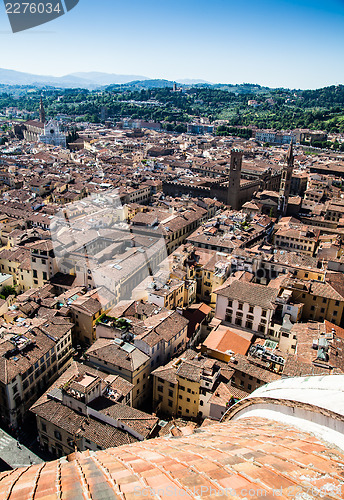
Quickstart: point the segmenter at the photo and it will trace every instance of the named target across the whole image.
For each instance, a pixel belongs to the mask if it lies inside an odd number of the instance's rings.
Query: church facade
[[[60,132],[59,127],[57,121],[51,120],[46,124],[44,126],[44,133],[39,138],[39,142],[56,146],[66,147],[66,136]]]
[[[46,122],[46,116],[42,98],[40,99],[39,120],[30,120],[25,122],[21,125],[16,125],[14,128],[14,132],[17,137],[25,140],[28,142],[40,142],[57,146],[66,147],[66,136],[60,132],[59,127],[57,122],[53,120]]]

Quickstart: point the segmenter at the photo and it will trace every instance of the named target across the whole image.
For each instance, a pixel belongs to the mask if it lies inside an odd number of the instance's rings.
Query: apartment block
[[[313,229],[308,226],[303,226],[299,224],[288,224],[287,227],[281,225],[276,227],[276,231],[273,235],[273,243],[276,247],[305,254],[305,255],[314,256],[319,242],[319,237],[320,233],[319,229]]]
[[[217,299],[216,304],[215,317],[227,323],[243,327],[263,335],[274,335],[271,331],[271,325],[277,306],[276,300],[279,293],[279,289],[242,281],[237,281],[233,279],[229,285],[221,288],[216,291]]]
[[[53,248],[53,244],[51,240],[42,240],[44,241],[39,241],[30,245],[32,277],[33,281],[33,287],[39,287],[43,286],[58,272],[58,268],[56,262]]]
[[[39,396],[65,369],[71,363],[72,351],[72,324],[62,318],[54,319],[35,318],[34,320],[27,320],[20,322],[21,326],[14,326],[2,327],[0,343],[0,360],[1,364],[0,377],[0,413],[3,420],[8,426],[19,427],[28,409]]]
[[[307,280],[298,279],[297,277],[288,277],[281,283],[281,288],[291,292],[293,302],[303,303],[302,314],[302,319],[307,321],[309,320],[322,321],[327,320],[339,326],[342,320],[344,305],[344,283],[342,273],[333,273],[327,275],[325,281],[313,279]]]
[[[202,416],[209,416],[209,414],[204,414],[203,408],[211,395],[218,382],[220,376],[221,368],[220,364],[216,360],[212,360],[190,350],[187,350],[182,356],[157,369],[152,373],[153,381],[153,405],[157,411],[173,416],[195,418]]]
[[[114,296],[104,287],[96,288],[91,290],[86,293],[82,292],[83,287],[78,287],[78,293],[71,296],[67,291],[68,298],[65,299],[66,294],[62,294],[68,305],[75,327],[73,333],[74,339],[86,345],[87,346],[92,344],[96,339],[96,322],[103,313],[110,309],[114,302]]]
[[[100,338],[94,342],[92,346],[86,351],[85,356],[86,364],[94,368],[97,368],[107,373],[120,376],[129,382],[134,386],[133,391],[133,407],[139,408],[150,395],[150,383],[149,378],[151,371],[151,360],[149,356],[133,345],[118,338],[112,339]]]
[[[30,250],[23,247],[15,247],[13,248],[0,250],[0,268],[2,273],[9,274],[13,277],[13,284],[18,287],[18,291],[24,291],[33,288],[33,278],[30,255]]]
[[[152,281],[152,289],[148,293],[148,301],[160,307],[171,309],[182,308],[184,304],[185,285],[184,281],[173,279],[174,280],[169,280],[161,287],[157,281]]]
[[[241,354],[236,354],[228,364],[228,367],[233,369],[234,371],[231,381],[232,385],[233,385],[240,389],[250,393],[259,387],[266,384],[281,379],[281,370],[279,365],[277,369],[271,369],[270,364],[262,361],[260,363],[256,358],[251,359]]]
[[[131,344],[147,355],[150,359],[151,370],[165,363],[182,352],[185,348],[187,343],[187,334],[189,321],[177,312],[142,301],[122,301],[99,320],[96,327],[96,332],[97,338],[117,339],[117,343],[122,340]]]
[[[120,377],[109,375],[103,372],[74,362],[72,365],[38,401],[31,407],[31,411],[35,414],[40,444],[44,450],[58,456],[64,456],[76,451],[90,450],[94,451],[112,446],[119,446],[125,443],[131,443],[146,439],[152,436],[157,429],[158,419],[151,415],[135,409],[129,406],[133,385]]]

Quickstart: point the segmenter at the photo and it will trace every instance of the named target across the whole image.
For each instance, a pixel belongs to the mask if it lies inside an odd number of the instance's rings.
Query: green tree
[[[4,299],[11,295],[16,295],[16,291],[14,287],[9,285],[5,285],[2,289],[0,297]]]

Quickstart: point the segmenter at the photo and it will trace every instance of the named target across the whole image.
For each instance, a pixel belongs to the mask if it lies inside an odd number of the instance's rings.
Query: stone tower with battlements
[[[279,215],[285,216],[287,212],[288,202],[290,194],[291,185],[291,181],[294,164],[293,145],[291,141],[286,157],[286,161],[283,167],[282,172],[279,192],[278,211]]]
[[[231,152],[230,171],[229,176],[228,193],[227,204],[231,206],[235,210],[240,210],[240,184],[241,176],[242,162],[243,152],[238,149],[232,149]]]

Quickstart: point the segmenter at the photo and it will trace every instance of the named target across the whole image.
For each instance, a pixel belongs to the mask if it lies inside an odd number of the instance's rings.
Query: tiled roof
[[[183,316],[189,320],[188,331],[188,337],[191,337],[194,333],[199,325],[203,322],[212,310],[209,306],[203,303],[199,303],[201,304],[196,304],[188,308],[183,311]]]
[[[56,401],[48,399],[45,403],[35,406],[34,413],[45,420],[51,423],[58,428],[62,429],[70,434],[90,440],[94,443],[103,448],[118,446],[136,441],[136,438],[127,432],[92,417],[87,417]]]
[[[199,382],[203,368],[212,370],[215,367],[220,368],[227,367],[227,365],[217,360],[210,359],[201,355],[190,349],[188,349],[177,359],[172,360],[164,366],[159,367],[152,372],[152,375],[172,383],[177,383],[178,379],[178,375],[190,381]]]
[[[198,365],[192,362],[182,362],[178,369],[177,370],[177,374],[182,377],[190,381],[199,382],[201,373],[201,368],[197,366]]]
[[[157,376],[164,380],[165,380],[174,384],[176,384],[178,380],[177,377],[176,373],[176,369],[172,366],[173,362],[173,361],[168,364],[168,365],[157,368],[152,374]]]
[[[0,381],[6,385],[15,377],[20,374],[22,374],[48,353],[55,343],[38,329],[35,328],[32,334],[26,333],[26,337],[30,340],[33,341],[29,347],[29,356],[22,352],[18,351],[16,355],[8,356],[8,353],[14,348],[14,344],[9,340],[1,339],[0,346]]]
[[[328,280],[330,284],[335,290],[335,291],[339,293],[341,297],[344,297],[344,278],[343,273],[332,273],[328,275]]]
[[[111,342],[111,339],[106,339],[100,338],[86,351],[86,356],[101,360],[116,366],[119,366],[127,370],[134,371],[149,361],[149,357],[139,349],[135,347],[130,352]]]
[[[343,301],[343,292],[339,293],[337,291],[334,287],[327,283],[312,281],[311,284],[310,289],[310,293],[317,296],[324,297],[334,300],[341,301]]]
[[[216,293],[234,300],[238,300],[254,306],[259,306],[263,308],[271,309],[275,308],[274,303],[278,295],[278,290],[262,285],[244,282],[245,281],[233,281],[228,287],[219,289]]]
[[[236,371],[244,373],[254,377],[261,380],[266,383],[272,382],[280,379],[280,375],[273,372],[267,370],[249,361],[247,357],[240,354],[235,354],[233,362],[232,360],[228,362],[228,366],[235,369]]]
[[[291,329],[291,333],[297,336],[297,349],[295,354],[289,354],[286,360],[283,371],[283,375],[288,376],[299,376],[311,374],[323,374],[344,373],[344,330],[336,325],[327,321],[323,323],[313,322],[295,324]],[[318,341],[322,338],[327,342],[327,359],[318,360]],[[327,338],[325,336],[326,332]]]
[[[309,267],[313,269],[319,270],[317,267],[318,263],[318,259],[304,254],[298,254],[295,252],[288,251],[288,252],[281,250],[276,250],[276,253],[273,254],[271,260],[274,262],[284,264],[291,266],[304,267]]]
[[[217,405],[224,406],[228,403],[232,396],[230,388],[222,382],[221,382],[215,391],[211,396],[208,403]]]
[[[0,259],[5,260],[7,260],[11,262],[17,262],[21,263],[25,261],[26,261],[27,258],[30,258],[30,251],[26,248],[20,247],[16,247],[18,248],[5,249],[1,250],[0,253]]]
[[[53,249],[53,242],[50,240],[42,240],[32,243],[30,246],[31,249],[36,250],[48,251],[48,252]]]
[[[135,387],[129,382],[118,375],[110,375],[98,369],[95,369],[79,362],[73,361],[69,367],[65,370],[57,380],[51,384],[48,390],[32,405],[31,410],[34,411],[36,407],[50,400],[48,394],[54,389],[63,387],[66,384],[73,379],[86,374],[101,378],[103,388],[108,385],[112,389],[125,396]]]
[[[328,374],[329,370],[327,368],[323,368],[315,366],[311,363],[301,361],[297,356],[292,354],[288,354],[285,363],[283,371],[284,376],[292,377],[296,377],[314,375]]]
[[[50,320],[47,320],[47,323],[45,323],[41,326],[39,328],[42,332],[57,340],[61,339],[63,337],[72,329],[74,325],[68,321],[64,320],[64,323],[59,323],[59,321],[55,322],[55,318],[51,318]]]
[[[235,332],[226,327],[222,325],[215,330],[211,331],[206,339],[203,343],[203,346],[207,349],[218,351],[222,353],[226,353],[229,351],[246,355],[249,348],[252,342],[253,334],[250,333],[237,331]]]
[[[234,499],[245,498],[250,490],[250,498],[273,498],[277,495],[282,498],[318,498],[322,492],[328,500],[343,498],[341,490],[343,481],[344,453],[307,432],[280,422],[254,417],[204,426],[189,436],[165,437],[101,451],[72,454],[68,460],[62,458],[54,462],[3,472],[0,476],[0,496],[8,500],[51,499],[61,498],[79,500],[87,498],[95,500],[108,499],[163,498],[163,492],[171,492],[171,498],[225,498]]]
[[[286,277],[282,283],[283,288],[291,289],[295,291],[299,291],[301,295],[301,292],[306,292],[312,295],[338,301],[343,301],[344,293],[344,289],[338,292],[333,285],[327,282],[323,282],[312,280],[306,281],[296,278]]]
[[[155,328],[155,332],[167,342],[171,340],[175,335],[185,328],[188,324],[188,320],[180,314],[174,311],[173,314],[169,316],[163,321]]]
[[[227,388],[228,386],[232,397],[233,396],[236,399],[242,399],[248,396],[249,394],[249,393],[243,390],[233,386],[227,384]]]
[[[73,302],[70,307],[77,312],[81,312],[90,316],[92,316],[101,310],[101,305],[98,300],[91,298],[84,297],[80,297]]]
[[[126,425],[146,438],[148,438],[158,423],[158,418],[132,407],[122,404],[109,404],[109,400],[104,397],[100,397],[89,403],[89,407],[95,409],[100,413]]]

